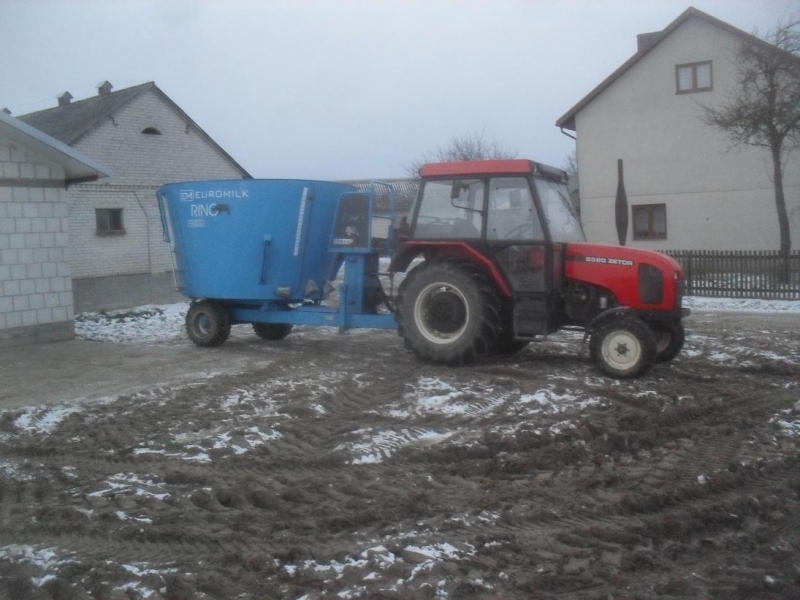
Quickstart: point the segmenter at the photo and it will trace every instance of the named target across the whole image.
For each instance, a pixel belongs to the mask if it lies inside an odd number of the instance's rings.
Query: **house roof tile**
[[[251,178],[250,174],[223,149],[193,120],[152,81],[139,85],[95,96],[60,106],[20,116],[20,120],[62,142],[71,146],[75,144],[84,136],[93,130],[137,97],[149,90],[153,91],[184,119],[211,145],[216,149],[241,172],[243,177]]]

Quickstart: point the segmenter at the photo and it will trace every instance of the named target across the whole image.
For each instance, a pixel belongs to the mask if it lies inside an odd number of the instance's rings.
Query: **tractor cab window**
[[[418,239],[480,239],[483,224],[484,192],[485,187],[483,181],[476,179],[462,179],[460,180],[433,180],[425,182],[418,212],[414,235]]]
[[[578,218],[569,199],[569,193],[566,185],[555,181],[542,179],[534,179],[538,195],[539,195],[553,242],[586,242],[585,238]]]
[[[488,205],[487,240],[494,241],[502,240],[517,241],[544,241],[543,229],[534,205],[527,178],[517,177],[491,178]]]

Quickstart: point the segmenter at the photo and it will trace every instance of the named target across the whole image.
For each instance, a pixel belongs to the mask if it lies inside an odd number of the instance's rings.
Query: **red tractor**
[[[545,336],[564,328],[582,328],[590,339],[590,356],[602,372],[617,378],[637,377],[657,363],[674,359],[685,342],[682,320],[690,311],[681,306],[685,286],[682,267],[670,257],[653,251],[587,243],[578,219],[569,200],[565,171],[531,161],[514,159],[427,164],[420,171],[422,183],[405,232],[398,231],[402,242],[390,265],[390,272],[404,272],[420,257],[425,260],[410,270],[397,291],[396,314],[400,334],[409,348],[425,361],[449,365],[466,364],[491,353],[507,354],[519,351],[537,336]]]

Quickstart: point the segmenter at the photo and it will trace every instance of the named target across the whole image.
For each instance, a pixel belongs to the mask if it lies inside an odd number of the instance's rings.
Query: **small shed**
[[[111,171],[93,159],[4,112],[0,112],[0,345],[4,346],[23,343],[66,340],[74,337],[73,301],[66,192],[70,185],[109,176]]]

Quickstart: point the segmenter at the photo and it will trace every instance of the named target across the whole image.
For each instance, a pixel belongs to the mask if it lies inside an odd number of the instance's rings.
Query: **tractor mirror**
[[[451,199],[454,200],[460,197],[461,191],[468,191],[470,186],[459,181],[454,181],[451,191]]]

